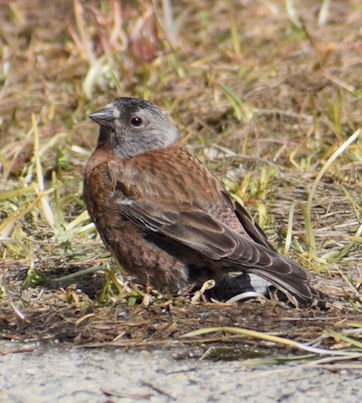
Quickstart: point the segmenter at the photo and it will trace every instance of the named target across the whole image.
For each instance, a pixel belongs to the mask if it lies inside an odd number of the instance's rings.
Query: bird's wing
[[[145,231],[165,237],[171,241],[187,246],[215,260],[219,260],[228,256],[236,248],[236,242],[231,231],[221,222],[215,219],[210,215],[201,210],[196,208],[191,210],[189,205],[178,205],[178,210],[176,213],[173,204],[161,201],[140,200],[142,201],[120,201],[120,208],[125,216],[130,220],[141,226]]]
[[[244,229],[251,238],[256,242],[274,251],[276,251],[270,243],[269,243],[265,234],[263,231],[255,221],[249,214],[242,205],[238,203],[235,199],[233,199],[229,193],[225,191],[222,191],[223,196],[227,202],[234,211],[239,221]]]
[[[148,232],[164,237],[173,242],[187,246],[214,260],[225,259],[248,268],[257,268],[284,273],[292,273],[291,262],[285,259],[274,251],[256,242],[247,235],[241,234],[235,231],[222,222],[206,212],[192,206],[179,204],[176,212],[173,204],[157,199],[152,201],[148,200],[132,201],[119,200],[120,210],[127,218],[140,226]]]

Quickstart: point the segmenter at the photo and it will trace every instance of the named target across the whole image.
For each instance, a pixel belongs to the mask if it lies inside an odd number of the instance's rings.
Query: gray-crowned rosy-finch
[[[220,280],[230,272],[253,273],[269,281],[304,308],[316,304],[321,294],[310,286],[310,274],[298,264],[278,254],[268,242],[263,232],[239,203],[235,201],[211,171],[181,145],[178,130],[158,107],[145,100],[125,97],[116,99],[104,108],[91,114],[90,118],[100,125],[98,144],[85,169],[84,196],[88,211],[106,245],[128,274],[159,289],[168,289],[173,292],[186,288],[191,284],[200,285],[208,279]]]

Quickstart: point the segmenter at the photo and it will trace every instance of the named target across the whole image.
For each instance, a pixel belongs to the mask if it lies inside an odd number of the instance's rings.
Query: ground
[[[307,1],[299,2],[267,1],[256,4],[252,1],[169,1],[171,12],[151,2],[122,2],[17,0],[0,3],[0,94],[0,248],[2,256],[2,274],[0,282],[0,330],[5,341],[2,359],[19,367],[31,353],[14,354],[30,347],[41,366],[45,347],[61,360],[75,347],[94,347],[107,362],[116,352],[123,358],[123,349],[134,349],[132,359],[145,350],[158,367],[176,365],[171,356],[219,360],[232,359],[252,365],[270,365],[303,356],[303,364],[323,365],[337,372],[361,367],[361,235],[361,142],[358,129],[361,125],[362,95],[360,76],[362,7],[359,1]],[[192,302],[192,295],[173,296],[153,290],[136,289],[119,277],[116,267],[88,218],[82,198],[82,177],[85,164],[96,142],[97,129],[87,116],[119,96],[144,97],[162,108],[179,129],[185,146],[217,174],[234,197],[242,200],[279,252],[299,262],[311,272],[313,285],[333,298],[325,307],[302,311],[280,301],[248,300],[237,305],[200,298]],[[308,380],[329,374],[315,369]],[[184,336],[191,332],[216,329],[209,333]],[[75,350],[87,361],[88,350]],[[160,363],[154,349],[162,350]]]

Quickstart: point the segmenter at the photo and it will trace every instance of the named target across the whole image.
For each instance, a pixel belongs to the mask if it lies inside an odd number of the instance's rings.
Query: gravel
[[[362,371],[350,369],[330,370],[302,365],[286,365],[251,368],[238,361],[227,362],[223,361],[214,362],[189,358],[181,360],[175,359],[170,351],[127,351],[120,349],[92,349],[44,347],[39,344],[32,352],[12,353],[0,356],[0,403],[47,403],[51,402],[64,403],[169,402],[173,401],[198,403],[205,402],[294,402],[356,402],[362,397]],[[0,351],[25,347],[10,341],[0,341]]]

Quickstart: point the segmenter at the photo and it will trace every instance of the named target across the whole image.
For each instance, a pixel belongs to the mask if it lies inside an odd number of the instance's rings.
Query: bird
[[[83,196],[90,217],[94,223],[105,245],[127,274],[141,283],[149,285],[157,289],[176,293],[186,289],[192,285],[199,286],[209,279],[222,282],[231,273],[237,272],[247,276],[252,273],[267,280],[285,295],[296,307],[307,308],[317,305],[323,294],[311,286],[311,274],[299,264],[279,254],[269,242],[266,235],[242,205],[234,199],[214,174],[181,144],[179,131],[162,110],[150,102],[141,98],[119,97],[103,108],[90,114],[89,118],[100,126],[97,144],[85,167]]]

